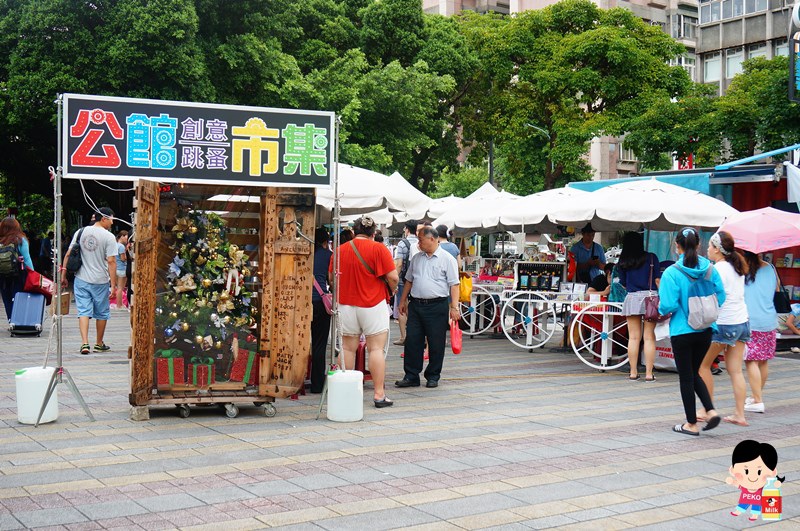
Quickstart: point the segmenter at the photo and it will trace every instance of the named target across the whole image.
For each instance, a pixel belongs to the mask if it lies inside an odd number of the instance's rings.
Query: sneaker
[[[111,350],[109,346],[104,343],[100,344],[95,344],[94,347],[94,351],[97,352],[106,352]],[[88,350],[88,345],[86,345],[86,346]]]
[[[746,404],[744,408],[745,412],[765,413],[765,407],[763,402],[759,403],[756,403]]]
[[[84,355],[88,355],[90,352],[90,345],[88,344],[83,344],[80,349],[80,354]]]
[[[747,397],[745,401],[745,405],[749,405],[755,403],[753,397]]]

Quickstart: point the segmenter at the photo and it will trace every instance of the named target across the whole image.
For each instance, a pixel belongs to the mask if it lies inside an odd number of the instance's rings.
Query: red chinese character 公
[[[70,158],[72,166],[87,167],[120,167],[121,159],[117,149],[113,144],[102,144],[103,155],[90,155],[105,132],[103,129],[90,128],[90,122],[95,125],[106,125],[113,138],[118,139],[123,139],[123,131],[113,113],[104,111],[98,108],[91,111],[84,109],[80,110],[75,122],[70,128],[70,136],[74,138],[84,137]]]

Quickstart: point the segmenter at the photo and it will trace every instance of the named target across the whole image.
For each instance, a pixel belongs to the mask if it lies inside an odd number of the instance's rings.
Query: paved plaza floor
[[[255,408],[243,408],[238,418],[228,419],[219,408],[195,408],[188,420],[177,417],[175,408],[152,409],[150,421],[129,421],[128,313],[114,311],[106,341],[113,351],[81,357],[75,315],[64,318],[64,361],[97,420],[90,423],[64,384],[59,387],[60,418],[37,428],[17,423],[14,370],[43,363],[48,336],[12,338],[0,332],[0,528],[112,529],[442,529],[740,529],[766,525],[771,529],[800,529],[800,361],[784,355],[771,362],[765,414],[749,414],[749,428],[725,424],[696,438],[671,432],[671,426],[683,420],[676,373],[658,373],[657,383],[627,381],[627,372],[591,370],[571,352],[554,347],[527,352],[504,339],[466,338],[461,356],[447,355],[439,388],[388,389],[396,406],[378,410],[371,406],[371,392],[367,390],[363,422],[337,423],[315,419],[320,395],[277,401],[277,417],[266,418]],[[779,475],[785,475],[782,522],[770,523],[729,515],[738,501],[738,491],[725,483],[734,445],[748,437],[777,447]],[[717,410],[730,415],[733,402],[729,378],[717,375]],[[401,347],[390,347],[387,381],[402,378]]]

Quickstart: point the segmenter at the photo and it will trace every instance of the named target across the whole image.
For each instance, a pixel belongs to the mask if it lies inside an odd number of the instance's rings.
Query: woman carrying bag
[[[639,380],[638,366],[640,342],[644,336],[645,382],[654,382],[653,368],[656,354],[655,345],[655,321],[642,320],[645,313],[645,297],[656,295],[661,275],[658,258],[655,254],[645,251],[642,234],[634,232],[626,232],[623,239],[623,247],[617,267],[619,271],[619,284],[628,291],[623,303],[622,314],[626,316],[628,332],[628,354],[630,371],[629,380]]]
[[[751,327],[751,338],[747,345],[745,356],[745,363],[751,391],[751,398],[746,398],[744,408],[746,412],[765,413],[762,394],[768,375],[768,361],[775,357],[778,318],[774,302],[775,293],[779,286],[777,274],[772,264],[765,262],[759,255],[745,250],[744,256],[748,266],[748,272],[745,277],[745,299]]]
[[[684,228],[678,232],[675,241],[675,248],[679,257],[676,263],[665,270],[661,277],[659,288],[659,314],[670,315],[669,327],[674,357],[680,383],[680,391],[686,419],[685,423],[677,424],[671,428],[674,432],[697,437],[699,432],[695,397],[695,393],[705,409],[707,417],[703,430],[709,430],[718,426],[720,422],[705,384],[698,374],[699,367],[711,343],[712,324],[704,324],[696,328],[691,325],[689,319],[690,293],[699,292],[698,282],[715,297],[718,305],[725,302],[725,291],[719,274],[707,259],[698,255],[699,235],[694,228]]]
[[[18,292],[23,291],[26,275],[23,265],[29,269],[33,269],[33,265],[29,250],[29,242],[26,236],[22,231],[18,221],[14,218],[9,216],[0,222],[0,247],[13,246],[18,256],[17,261],[21,258],[23,263],[10,264],[13,271],[9,270],[9,274],[0,274],[0,293],[2,297],[7,319],[11,318],[14,298]]]

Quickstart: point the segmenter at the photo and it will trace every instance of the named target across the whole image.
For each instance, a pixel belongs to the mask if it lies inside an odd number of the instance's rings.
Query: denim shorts
[[[110,284],[94,284],[88,283],[76,277],[74,283],[74,294],[79,317],[88,317],[100,320],[108,320],[110,316],[110,306],[109,302],[110,288]]]
[[[712,338],[712,342],[731,346],[735,345],[737,341],[746,342],[750,341],[751,335],[749,322],[744,322],[746,323],[731,325],[717,324],[718,330],[713,332]]]

